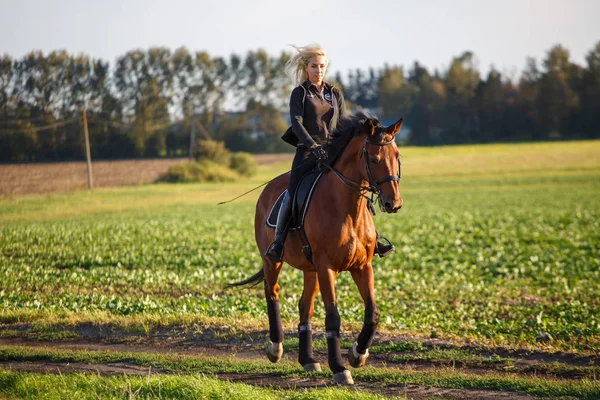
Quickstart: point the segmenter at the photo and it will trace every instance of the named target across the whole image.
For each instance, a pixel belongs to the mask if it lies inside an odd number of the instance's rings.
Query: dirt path
[[[179,343],[173,346],[164,344],[141,341],[137,343],[110,343],[83,340],[69,341],[31,341],[18,338],[1,338],[0,346],[20,346],[49,347],[55,349],[108,351],[195,355],[228,358],[232,356],[241,360],[264,360],[265,356],[260,346],[241,343],[232,343],[224,344],[215,342],[207,343]],[[533,399],[532,397],[511,392],[475,389],[455,389],[414,385],[401,385],[378,382],[357,382],[354,388],[389,396],[405,396],[410,399],[457,399],[461,400],[474,399],[508,399],[512,400]],[[28,362],[18,361],[0,362],[0,368],[39,373],[66,373],[73,372],[96,373],[103,375],[130,375],[167,374],[169,371],[145,367],[126,362],[108,363],[59,362],[44,360],[36,360]],[[216,374],[219,379],[241,382],[251,385],[265,387],[278,387],[284,389],[310,389],[326,387],[331,384],[329,379],[318,377],[303,377],[283,378],[277,375],[252,373],[244,374]],[[369,361],[369,365],[377,367],[390,366],[412,370],[437,367],[434,363],[409,363],[390,365],[385,356],[373,354]],[[490,371],[485,368],[456,368],[465,373],[483,374]],[[295,352],[286,350],[283,358],[292,361],[298,356]],[[317,357],[322,360],[326,360],[326,353],[322,351],[315,351]]]
[[[55,346],[59,342],[62,348],[83,349],[103,349],[110,345],[112,351],[135,351],[161,353],[202,354],[213,352],[223,352],[240,356],[247,354],[249,358],[263,357],[263,344],[269,332],[258,330],[233,334],[228,327],[214,326],[201,326],[193,332],[170,329],[158,329],[143,335],[128,333],[108,327],[98,326],[86,322],[75,327],[69,327],[69,331],[79,335],[79,339],[65,340],[60,342],[39,340],[27,334],[30,327],[27,323],[0,324],[0,334],[4,331],[13,331],[24,332],[19,338],[0,338],[0,346],[4,343],[14,343],[22,340],[29,345]],[[403,335],[392,335],[378,332],[374,340],[375,344],[407,344],[406,348],[418,348],[418,351],[405,350],[400,352],[405,355],[434,350],[457,350],[485,358],[497,357],[514,360],[514,365],[524,367],[534,367],[543,364],[559,363],[573,367],[600,366],[600,353],[593,355],[583,355],[574,353],[533,351],[524,349],[485,348],[469,343],[462,343],[436,338],[426,339]],[[372,354],[369,363],[398,364],[407,364],[406,361],[394,361],[393,355],[401,354],[393,351],[385,354]],[[414,367],[447,365],[448,362],[416,360],[407,362]],[[497,370],[498,364],[492,363],[484,363],[477,369],[488,370],[493,369]],[[324,339],[324,332],[315,332],[314,340]],[[296,355],[286,348],[285,356],[293,360]],[[295,332],[285,331],[286,337],[295,337]],[[326,352],[321,352],[322,360],[326,360]],[[457,361],[455,366],[460,366],[461,362]]]

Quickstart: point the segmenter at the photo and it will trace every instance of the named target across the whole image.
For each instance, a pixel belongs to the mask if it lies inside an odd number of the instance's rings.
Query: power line
[[[25,120],[29,122],[46,122],[48,118],[47,117],[29,118],[21,118],[13,116],[6,116],[2,121],[3,124],[7,122],[10,123],[19,123]]]
[[[22,132],[32,133],[36,133],[64,126],[77,121],[81,121],[81,118],[72,118],[63,121],[59,121],[51,124],[40,126],[14,126],[9,129],[2,129],[2,121],[0,121],[0,133],[5,134],[10,134]],[[161,122],[154,120],[145,120],[144,122],[146,130],[153,131],[169,128],[178,122],[165,122]],[[118,121],[112,121],[108,119],[98,118],[95,116],[90,116],[88,119],[88,123],[101,124],[109,125],[118,128],[125,126],[132,126],[132,123],[126,123]],[[191,123],[197,127],[198,127],[205,139],[212,139],[206,128],[197,120],[192,118]],[[36,120],[22,120],[26,123],[30,123]],[[17,121],[9,121],[13,123]]]
[[[134,125],[129,123],[124,123],[117,121],[112,121],[102,120],[94,118],[89,118],[87,122],[102,124],[111,125],[115,127],[121,127],[124,125]],[[157,130],[167,128],[172,126],[174,122],[168,122],[166,123],[159,123],[151,125],[146,126],[146,130]],[[152,120],[148,121],[143,122],[152,122]]]
[[[27,133],[33,132],[35,133],[67,125],[71,123],[79,120],[79,118],[73,118],[71,119],[39,127],[21,127],[21,129],[13,130],[4,130],[0,129],[0,133],[1,132],[5,134],[24,132],[29,132]]]
[[[36,133],[64,126],[77,121],[81,121],[81,118],[73,118],[42,126],[15,126],[10,129],[4,129],[0,128],[0,133],[5,134],[10,134],[23,132],[32,133]],[[87,122],[110,125],[116,127],[120,127],[125,124],[117,121],[103,120],[94,118],[90,118]],[[157,130],[166,128],[172,126],[171,122],[168,123],[156,124],[148,126],[147,130]],[[26,123],[32,121],[28,120],[25,120]]]

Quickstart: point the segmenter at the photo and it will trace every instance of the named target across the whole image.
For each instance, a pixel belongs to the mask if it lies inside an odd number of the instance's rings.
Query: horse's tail
[[[250,285],[250,287],[253,287],[262,282],[265,280],[264,272],[264,268],[261,268],[257,273],[250,277],[242,281],[234,283],[228,284],[224,288],[229,288],[243,286]]]

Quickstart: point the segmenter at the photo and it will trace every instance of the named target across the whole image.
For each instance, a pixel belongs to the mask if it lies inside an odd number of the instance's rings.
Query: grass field
[[[389,237],[398,247],[393,256],[374,260],[376,296],[383,320],[374,346],[371,368],[354,372],[360,391],[321,387],[328,381],[327,371],[317,376],[303,373],[295,362],[297,306],[301,292],[302,274],[286,266],[280,277],[287,360],[281,366],[262,364],[261,348],[267,336],[266,306],[261,289],[224,290],[224,284],[249,276],[261,267],[253,236],[253,210],[260,189],[228,205],[215,205],[254,187],[289,168],[289,160],[259,166],[259,175],[248,181],[229,184],[147,185],[0,200],[0,369],[0,397],[39,398],[39,393],[62,384],[60,394],[104,390],[102,398],[200,398],[212,396],[193,387],[214,388],[226,398],[343,398],[395,396],[413,398],[600,398],[600,205],[600,141],[426,148],[403,148],[401,192],[406,203],[402,211],[391,216],[379,214],[374,218],[379,232]],[[349,275],[341,274],[336,283],[345,346],[349,345],[360,329],[363,312],[360,298]],[[128,363],[128,378],[110,371],[94,378],[83,367],[57,377],[47,373],[76,361],[102,369],[113,362]],[[323,307],[318,297],[315,319],[317,353],[325,364]],[[174,366],[158,356],[162,352],[184,353],[197,368]],[[134,373],[141,366],[157,368],[156,376],[141,378]],[[99,358],[94,351],[106,352],[108,359]],[[138,358],[118,352],[137,351]],[[233,372],[227,363],[243,365]],[[301,392],[285,391],[293,387],[304,388]],[[252,384],[227,383],[226,379]],[[35,369],[44,362],[51,367]]]

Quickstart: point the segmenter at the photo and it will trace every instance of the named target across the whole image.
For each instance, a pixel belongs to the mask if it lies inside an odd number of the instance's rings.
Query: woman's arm
[[[316,144],[315,142],[307,131],[303,124],[304,104],[303,106],[304,98],[304,89],[301,87],[296,87],[293,91],[290,98],[290,113],[292,128],[292,130],[302,144],[308,148],[312,147]]]

